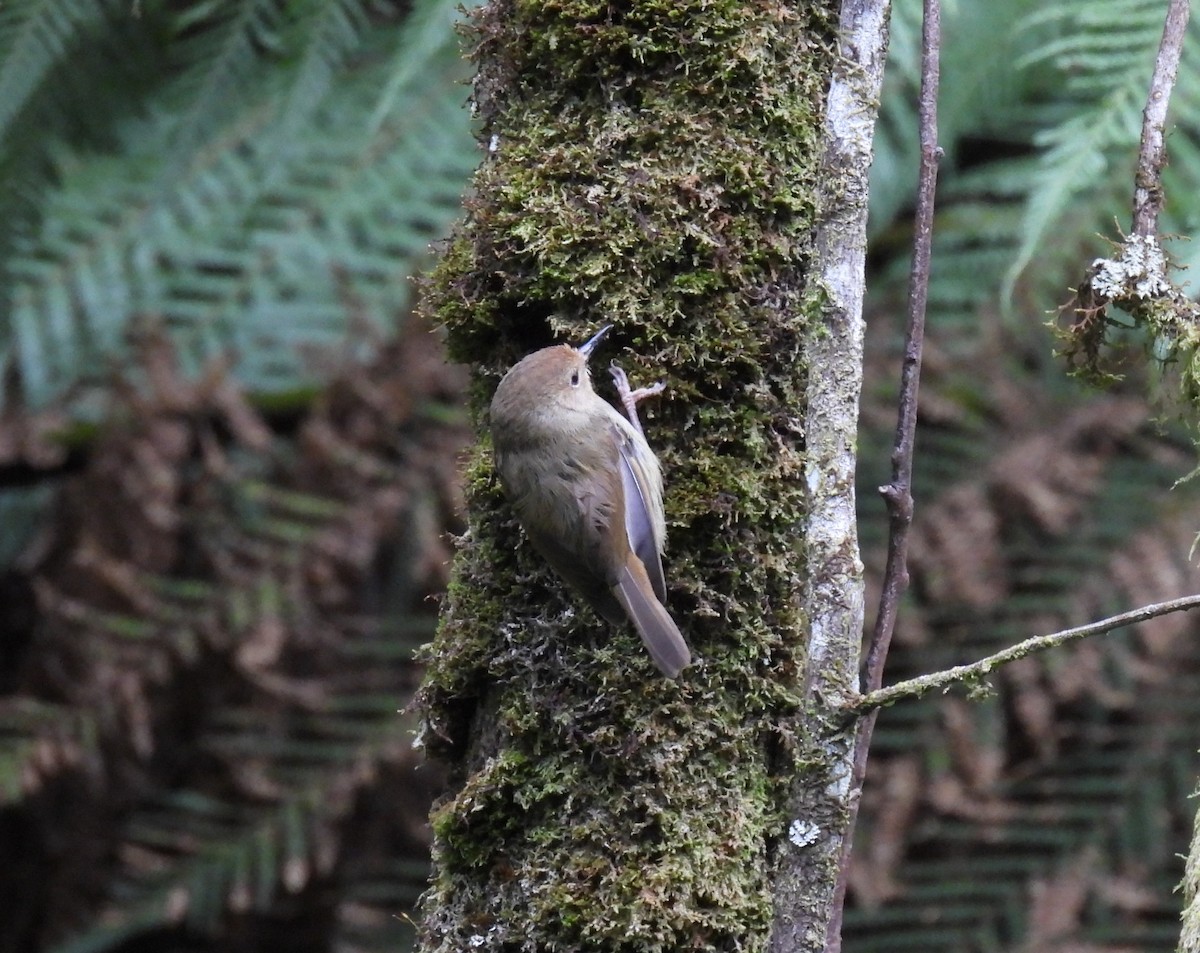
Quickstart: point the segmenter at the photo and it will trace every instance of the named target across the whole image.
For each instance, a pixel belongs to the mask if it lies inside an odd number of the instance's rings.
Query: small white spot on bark
[[[799,819],[794,819],[789,826],[788,837],[792,844],[799,847],[806,847],[816,842],[820,833],[818,826],[809,821],[803,821]]]

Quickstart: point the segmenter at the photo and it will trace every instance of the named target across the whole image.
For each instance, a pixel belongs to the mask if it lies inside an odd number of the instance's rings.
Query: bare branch
[[[861,713],[872,712],[903,699],[916,698],[936,689],[943,689],[958,683],[971,682],[984,678],[999,667],[1032,654],[1159,616],[1200,607],[1200,594],[1160,603],[1152,604],[1099,621],[1054,633],[1030,638],[976,662],[917,677],[865,694],[851,706],[853,711]]]
[[[942,152],[937,143],[937,99],[939,79],[940,11],[939,0],[924,0],[922,76],[919,110],[921,154],[913,252],[908,297],[908,319],[895,440],[892,456],[892,480],[880,489],[889,510],[889,547],[878,616],[866,662],[866,690],[873,690],[881,684],[882,672],[894,627],[899,600],[908,583],[906,559],[908,530],[912,520],[911,478],[931,252],[937,165]]]
[[[1143,113],[1143,123],[1135,186],[1133,220],[1133,234],[1139,236],[1156,236],[1159,215],[1163,204],[1161,172],[1165,162],[1164,128],[1170,97],[1175,83],[1190,10],[1190,0],[1171,0],[1156,60],[1147,103]]]

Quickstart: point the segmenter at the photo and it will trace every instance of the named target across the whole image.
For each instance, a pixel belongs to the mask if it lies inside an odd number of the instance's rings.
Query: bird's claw
[[[631,423],[639,433],[643,433],[636,407],[638,402],[644,398],[662,393],[666,388],[665,382],[659,381],[652,385],[634,390],[630,386],[625,372],[615,361],[610,364],[609,371],[615,385],[622,404]]]
[[[630,401],[637,402],[647,397],[657,395],[665,391],[667,385],[662,380],[651,385],[634,390],[630,387],[626,373],[620,366],[613,362],[610,366],[609,370],[623,403]]]

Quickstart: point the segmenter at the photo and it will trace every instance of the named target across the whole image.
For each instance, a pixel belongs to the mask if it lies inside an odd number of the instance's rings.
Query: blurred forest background
[[[0,6],[0,844],[0,952],[405,950],[426,868],[425,815],[440,778],[413,750],[407,703],[421,675],[416,649],[430,637],[461,513],[456,457],[474,432],[463,408],[467,374],[444,363],[437,335],[412,312],[431,244],[450,229],[481,153],[471,130],[455,0],[10,0]],[[1162,0],[949,0],[944,16],[941,183],[918,453],[912,579],[889,670],[893,679],[972,659],[1017,640],[1197,589],[1189,548],[1200,527],[1200,484],[1172,485],[1195,467],[1194,435],[1146,398],[1155,389],[1133,345],[1121,384],[1102,394],[1069,380],[1054,353],[1048,315],[1128,215],[1140,114],[1165,11]],[[880,720],[857,841],[846,951],[1168,951],[1178,938],[1179,883],[1200,759],[1200,621],[1171,615],[1004,669],[988,698],[937,697],[888,709]],[[918,1],[898,0],[873,178],[867,384],[864,396],[860,493],[865,563],[877,573],[887,525],[874,488],[887,477],[915,180]],[[1200,224],[1200,39],[1193,28],[1172,106],[1165,230],[1187,237]],[[1200,248],[1178,241],[1172,251],[1185,267]]]

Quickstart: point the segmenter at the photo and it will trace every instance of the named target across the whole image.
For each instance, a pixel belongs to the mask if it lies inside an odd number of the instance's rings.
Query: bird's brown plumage
[[[672,678],[691,662],[690,650],[665,607],[666,591],[660,558],[665,542],[661,473],[657,460],[642,435],[591,388],[586,356],[599,336],[580,349],[562,345],[535,351],[512,368],[498,386],[490,411],[496,469],[528,538],[556,572],[585,597],[601,616],[613,623],[630,618],[659,669]]]

